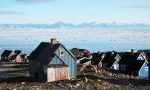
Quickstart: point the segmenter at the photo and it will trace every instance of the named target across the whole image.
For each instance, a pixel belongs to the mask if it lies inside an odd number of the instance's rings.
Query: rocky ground
[[[141,79],[137,77],[133,77],[126,75],[122,74],[118,74],[102,70],[98,70],[96,74],[84,74],[80,75],[73,79],[64,81],[50,82],[52,83],[44,82],[36,82],[31,80],[33,79],[23,77],[17,78],[13,78],[5,80],[1,80],[0,83],[0,90],[52,90],[50,89],[57,90],[71,90],[69,89],[76,90],[149,90],[150,88],[150,81],[147,79]]]

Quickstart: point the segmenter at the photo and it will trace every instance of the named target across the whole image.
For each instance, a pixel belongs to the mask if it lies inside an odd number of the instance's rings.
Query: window
[[[145,67],[145,71],[148,71],[148,67]]]
[[[60,56],[64,56],[64,51],[62,47],[59,49],[59,54]]]
[[[121,65],[121,70],[125,70],[125,65]]]
[[[117,65],[115,63],[114,68],[115,69],[117,69]]]
[[[62,49],[60,52],[60,56],[64,56],[64,51]]]

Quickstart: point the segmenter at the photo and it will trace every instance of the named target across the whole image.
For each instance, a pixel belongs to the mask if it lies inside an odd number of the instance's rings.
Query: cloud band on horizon
[[[0,15],[15,15],[26,14],[24,12],[12,11],[5,10],[1,10],[0,13]]]
[[[56,0],[16,0],[16,2],[25,3],[42,3],[47,2],[58,1]]]
[[[150,4],[143,3],[145,4],[130,4],[123,7],[124,8],[140,8],[149,9],[150,8]]]

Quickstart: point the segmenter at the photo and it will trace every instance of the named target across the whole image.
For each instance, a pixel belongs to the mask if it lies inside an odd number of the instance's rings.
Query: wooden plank
[[[47,68],[47,82],[50,82],[55,81],[55,68],[50,67],[52,68]]]

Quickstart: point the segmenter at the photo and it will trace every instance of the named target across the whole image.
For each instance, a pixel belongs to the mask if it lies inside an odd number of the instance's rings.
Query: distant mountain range
[[[91,22],[87,23],[75,24],[71,23],[57,22],[58,23],[48,24],[34,24],[30,23],[26,24],[0,24],[0,29],[150,29],[150,24],[138,23],[129,24],[125,23],[101,23]]]

